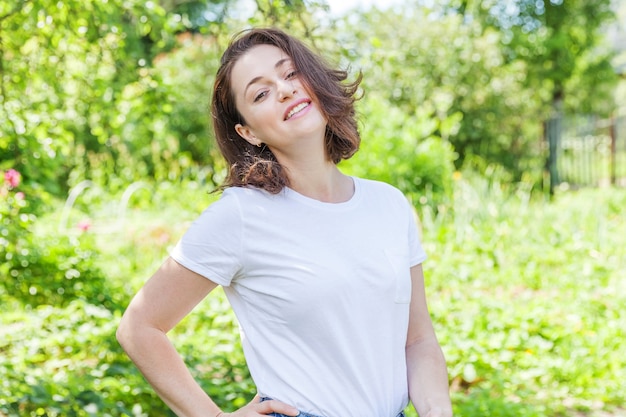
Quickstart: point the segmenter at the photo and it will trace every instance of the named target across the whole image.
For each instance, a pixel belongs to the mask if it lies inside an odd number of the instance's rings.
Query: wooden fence
[[[604,119],[592,116],[562,117],[552,119],[545,123],[545,135],[548,151],[547,167],[550,174],[550,188],[552,192],[557,186],[566,185],[572,187],[592,187],[613,185],[618,186],[626,186],[626,115]]]

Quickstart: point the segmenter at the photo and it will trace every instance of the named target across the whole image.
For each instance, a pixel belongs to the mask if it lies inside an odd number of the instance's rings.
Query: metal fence
[[[550,186],[552,191],[556,187],[564,184],[573,187],[605,186],[609,185],[626,186],[626,116],[613,117],[606,119],[590,116],[571,116],[551,119],[547,122],[545,128],[545,134],[549,152],[547,166],[550,173]]]

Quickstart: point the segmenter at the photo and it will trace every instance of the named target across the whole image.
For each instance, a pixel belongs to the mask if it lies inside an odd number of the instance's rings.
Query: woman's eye
[[[256,102],[260,100],[266,96],[267,95],[267,91],[263,91],[254,97],[254,102]]]
[[[296,70],[289,72],[286,77],[286,79],[290,79],[296,77],[298,73],[298,71]]]

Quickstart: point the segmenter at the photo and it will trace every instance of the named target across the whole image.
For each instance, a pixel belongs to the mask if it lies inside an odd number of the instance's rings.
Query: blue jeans
[[[299,417],[324,417],[308,413],[302,412],[301,412],[296,416]],[[290,417],[292,416],[287,416],[283,414],[273,413],[272,413],[267,416],[280,417]],[[396,417],[405,417],[405,416],[404,412],[400,412]],[[268,397],[262,397],[261,400],[262,401],[272,400]]]

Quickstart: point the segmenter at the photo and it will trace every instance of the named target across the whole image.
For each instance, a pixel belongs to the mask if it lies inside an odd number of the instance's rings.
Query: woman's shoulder
[[[357,181],[362,189],[366,194],[382,196],[388,196],[394,198],[405,198],[405,197],[401,190],[395,186],[386,182],[370,179],[355,177],[354,176],[354,180]]]
[[[272,194],[267,191],[257,187],[251,186],[231,186],[223,190],[221,198],[229,198],[227,197],[236,198],[241,200],[258,199],[271,199],[280,193],[276,194]]]
[[[283,192],[273,194],[263,189],[251,186],[234,186],[224,189],[217,203],[228,205],[236,205],[241,210],[252,207],[266,206],[275,204],[279,201],[284,199]]]
[[[267,193],[262,190],[250,187],[229,187],[222,190],[221,193],[216,195],[214,200],[205,208],[199,216],[197,222],[201,223],[214,222],[218,222],[231,224],[241,220],[246,213],[255,208],[264,205],[263,200]]]

